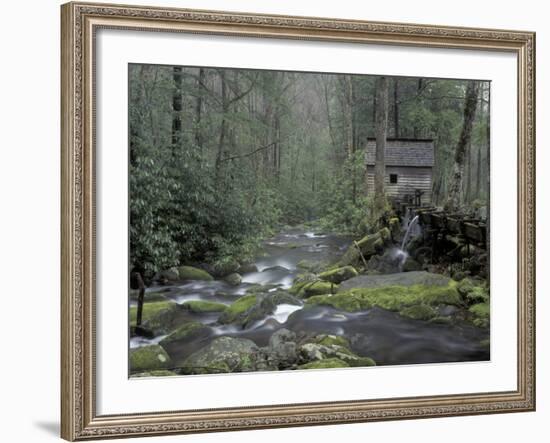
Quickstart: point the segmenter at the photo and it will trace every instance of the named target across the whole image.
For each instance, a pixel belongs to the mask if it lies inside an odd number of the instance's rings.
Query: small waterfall
[[[404,253],[406,246],[406,245],[409,239],[413,229],[417,224],[419,219],[419,215],[416,215],[410,222],[407,227],[407,229],[400,248]]]
[[[418,225],[419,216],[417,215],[406,225],[406,231],[404,236],[400,247],[396,251],[396,255],[399,260],[399,267],[400,271],[401,271],[408,257],[408,254],[406,250],[406,246],[413,232],[413,229]]]

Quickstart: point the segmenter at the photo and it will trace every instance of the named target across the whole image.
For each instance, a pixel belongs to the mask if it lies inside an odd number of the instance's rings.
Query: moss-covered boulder
[[[187,322],[181,325],[164,338],[159,344],[170,351],[170,347],[176,343],[186,342],[194,339],[201,336],[206,336],[210,333],[210,328],[206,326],[199,322],[191,321],[192,322]]]
[[[221,373],[252,371],[256,370],[258,358],[258,348],[253,341],[246,339],[227,337],[218,337],[205,347],[195,352],[188,357],[180,364],[182,373],[187,374],[198,374]]]
[[[350,365],[343,361],[337,358],[327,358],[329,359],[318,360],[304,364],[298,366],[298,369],[317,369],[338,368],[343,368],[350,367]]]
[[[276,290],[278,291],[267,293],[249,294],[240,298],[227,308],[217,320],[223,324],[233,324],[240,325],[244,327],[248,327],[274,313],[278,305],[282,304],[301,305],[301,300],[283,290]]]
[[[303,286],[299,293],[300,296],[306,298],[318,295],[335,293],[339,285],[330,282],[322,281],[316,281],[307,284]]]
[[[182,307],[187,309],[192,312],[198,313],[223,312],[227,307],[227,305],[220,303],[202,300],[191,300],[182,304]]]
[[[146,303],[160,301],[169,301],[166,296],[168,288],[163,290],[159,290],[145,291],[144,296],[144,302]],[[129,295],[129,299],[137,301],[139,297],[139,290],[130,290]]]
[[[242,280],[242,278],[240,274],[236,273],[232,273],[224,277],[224,281],[233,286],[237,286],[241,284]]]
[[[249,294],[241,297],[230,305],[225,310],[220,317],[218,321],[223,324],[233,323],[243,319],[246,313],[256,304],[258,300],[258,296],[254,294]]]
[[[289,293],[296,295],[300,295],[300,292],[306,284],[311,283],[317,281],[317,276],[310,272],[305,272],[307,273],[300,274],[294,279],[293,286],[289,289]]]
[[[358,275],[358,273],[353,266],[349,265],[337,268],[320,273],[318,276],[321,280],[326,281],[333,283],[338,284],[342,282]]]
[[[488,328],[490,323],[490,305],[487,301],[486,303],[480,303],[472,305],[469,309],[469,312],[471,316],[471,320],[474,325],[481,328]]]
[[[376,306],[385,309],[393,311],[401,311],[408,307],[415,305],[425,305],[429,306],[448,305],[461,305],[461,299],[456,289],[456,283],[451,281],[445,286],[433,286],[423,285],[401,286],[394,285],[390,286],[358,288],[348,290],[348,291],[328,296],[322,295],[311,297],[306,300],[306,305],[323,305],[330,306],[344,311],[353,312],[365,310]]]
[[[142,315],[142,327],[153,332],[153,335],[160,335],[168,333],[171,330],[180,322],[183,312],[182,308],[174,302],[170,301],[160,301],[156,302],[144,303]],[[130,324],[135,325],[137,314],[137,307],[133,305],[130,309]]]
[[[208,273],[204,270],[195,267],[189,266],[181,266],[178,268],[179,279],[182,281],[200,280],[205,281],[211,281],[215,279]]]
[[[372,366],[376,364],[373,359],[367,357],[363,357],[356,354],[349,348],[349,343],[346,339],[340,340],[340,337],[332,336],[319,336],[314,339],[318,342],[312,342],[306,343],[300,346],[298,350],[299,359],[303,363],[315,361],[321,361],[334,358],[338,359],[344,362],[349,366],[357,367],[366,366]]]
[[[437,317],[437,311],[433,307],[423,304],[409,306],[401,310],[399,313],[402,316],[416,320],[422,320],[426,321]]]
[[[421,285],[433,287],[438,286],[445,287],[451,284],[452,280],[444,275],[423,271],[405,272],[400,272],[381,275],[361,275],[345,281],[340,284],[337,292],[345,292],[351,289],[360,288],[370,288],[390,286],[408,286]]]
[[[323,334],[318,335],[311,340],[312,343],[320,344],[326,346],[340,346],[346,348],[350,348],[350,342],[346,337],[342,336]]]
[[[367,259],[376,254],[381,254],[385,247],[391,246],[391,234],[389,229],[386,227],[373,234],[368,235],[351,245],[339,261],[340,266],[353,265],[361,263],[361,255]]]
[[[170,367],[172,363],[170,358],[161,345],[149,345],[130,350],[129,360],[131,372],[140,372],[164,369]]]

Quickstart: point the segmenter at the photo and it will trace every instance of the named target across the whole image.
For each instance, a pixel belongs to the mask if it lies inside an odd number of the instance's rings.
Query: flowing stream
[[[460,325],[437,324],[405,318],[396,313],[377,308],[353,313],[343,312],[329,307],[317,306],[305,309],[301,306],[282,304],[277,306],[274,312],[244,329],[239,326],[217,324],[218,313],[187,313],[188,318],[210,326],[210,332],[180,346],[176,351],[176,359],[182,359],[209,343],[213,339],[222,335],[253,340],[259,346],[266,346],[272,334],[278,329],[285,328],[300,334],[307,333],[344,335],[350,340],[353,351],[360,355],[370,356],[380,365],[489,360],[489,350],[479,343],[488,337],[488,332],[465,324]],[[259,271],[243,275],[242,283],[237,286],[232,286],[223,281],[202,282],[196,281],[166,288],[166,297],[180,304],[190,300],[200,300],[213,301],[229,305],[244,294],[252,285],[263,285],[266,292],[290,288],[296,275],[304,271],[299,268],[299,263],[330,263],[343,254],[352,241],[348,238],[332,234],[318,234],[305,230],[289,229],[272,238],[265,240],[261,253],[254,262]],[[159,337],[149,340],[135,336],[130,343],[131,348],[161,341]]]

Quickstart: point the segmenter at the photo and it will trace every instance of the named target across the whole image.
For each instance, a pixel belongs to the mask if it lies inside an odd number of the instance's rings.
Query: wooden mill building
[[[385,159],[386,172],[385,177],[385,190],[388,197],[401,201],[405,201],[409,198],[414,198],[416,190],[421,192],[421,205],[430,205],[432,198],[432,190],[434,159],[434,142],[430,139],[420,139],[390,138],[386,140]],[[367,141],[366,157],[367,171],[367,185],[369,193],[374,191],[374,181],[376,140],[370,137]]]

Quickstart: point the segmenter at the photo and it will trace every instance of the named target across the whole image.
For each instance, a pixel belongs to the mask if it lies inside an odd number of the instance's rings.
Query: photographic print
[[[129,64],[129,246],[129,373],[131,378],[261,371],[280,371],[478,361],[490,360],[489,223],[490,81],[343,74]]]

